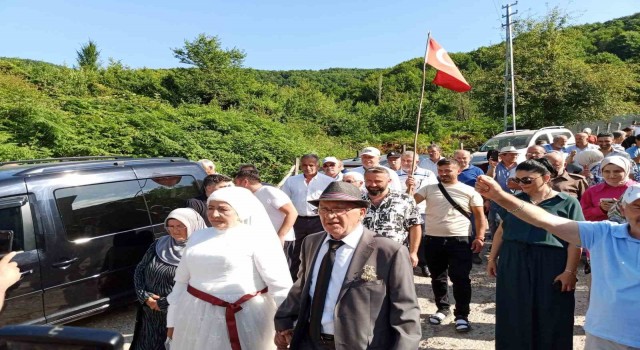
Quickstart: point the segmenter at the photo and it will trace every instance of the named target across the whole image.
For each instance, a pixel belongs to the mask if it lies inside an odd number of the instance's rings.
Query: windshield
[[[485,144],[480,147],[480,151],[484,152],[495,149],[499,150],[504,147],[508,146],[512,146],[516,148],[516,149],[520,149],[528,147],[531,138],[533,134],[527,134],[523,135],[508,135],[504,136],[494,137],[488,140]]]

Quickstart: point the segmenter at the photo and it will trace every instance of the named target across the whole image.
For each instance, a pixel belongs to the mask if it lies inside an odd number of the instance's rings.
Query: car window
[[[0,208],[0,230],[5,231],[13,231],[13,240],[10,251],[20,251],[25,250],[24,241],[24,234],[22,217],[21,208],[18,206],[14,206],[10,207]],[[7,251],[2,251],[0,254],[4,253]]]
[[[162,224],[170,212],[174,209],[184,207],[187,199],[198,196],[200,192],[197,182],[193,176],[181,175],[183,176],[167,176],[148,179],[140,180],[140,184],[143,190],[145,198],[148,204],[151,215],[152,224]]]
[[[551,143],[551,139],[550,141],[549,138],[547,134],[542,134],[536,138],[534,145],[538,145],[549,144]]]
[[[568,141],[570,138],[571,140],[572,134],[570,132],[564,131],[560,131],[562,132],[552,132],[552,138],[558,135],[562,135],[566,137]]]
[[[98,184],[59,189],[53,192],[58,209],[63,222],[68,240],[73,241],[80,239],[92,238],[139,228],[151,225],[140,186],[136,180],[119,182]]]

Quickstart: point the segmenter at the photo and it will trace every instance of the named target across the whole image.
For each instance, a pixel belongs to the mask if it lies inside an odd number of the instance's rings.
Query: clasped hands
[[[293,334],[293,329],[286,329],[288,330],[277,331],[274,340],[275,345],[276,345],[278,350],[282,350],[289,349],[289,346],[291,342]]]

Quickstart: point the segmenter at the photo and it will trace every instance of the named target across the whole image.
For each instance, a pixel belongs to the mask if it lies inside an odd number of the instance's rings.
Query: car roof
[[[41,159],[22,161],[16,161],[0,163],[0,180],[10,178],[36,176],[42,174],[59,173],[71,171],[131,166],[136,165],[182,163],[191,161],[184,158],[177,157],[139,158],[125,157],[115,156],[109,156],[105,157],[81,157],[59,158]]]

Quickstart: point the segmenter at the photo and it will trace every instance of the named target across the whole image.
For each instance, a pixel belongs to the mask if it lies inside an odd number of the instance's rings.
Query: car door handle
[[[50,266],[57,268],[65,269],[66,268],[79,259],[76,257],[70,259],[55,263],[54,263]]]

